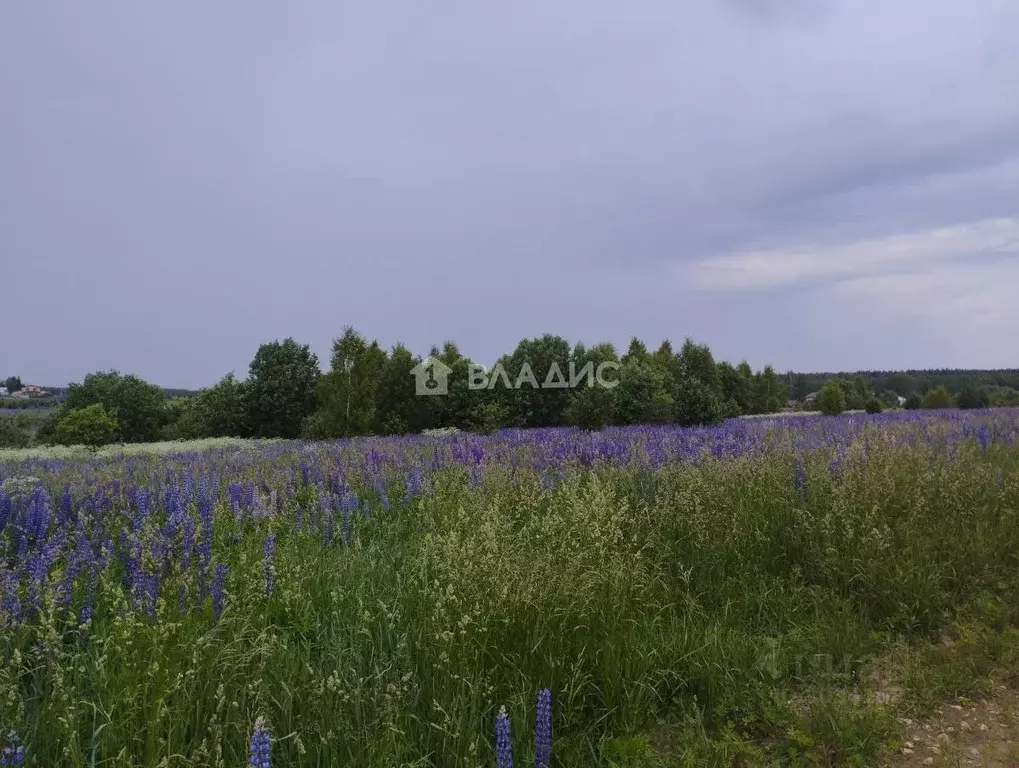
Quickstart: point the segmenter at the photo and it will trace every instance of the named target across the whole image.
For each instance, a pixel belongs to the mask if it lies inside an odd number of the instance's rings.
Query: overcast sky
[[[260,342],[290,336],[309,343],[326,363],[331,341],[348,323],[387,346],[401,340],[419,354],[449,338],[478,361],[489,363],[521,338],[549,332],[584,342],[696,338],[711,345],[718,358],[799,370],[925,367],[1015,367],[1019,357],[1019,4],[1013,0],[512,0],[152,3],[7,0],[0,10],[0,374],[58,386],[97,369],[118,368],[166,386],[203,387],[233,369],[242,375]]]

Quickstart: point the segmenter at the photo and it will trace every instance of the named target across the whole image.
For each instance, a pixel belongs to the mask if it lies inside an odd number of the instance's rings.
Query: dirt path
[[[923,723],[905,720],[907,742],[893,764],[899,768],[920,768],[924,766],[960,767],[1015,768],[1019,765],[1019,691],[1002,685],[995,685],[992,696],[985,700],[971,702],[964,699],[944,706],[931,720]]]

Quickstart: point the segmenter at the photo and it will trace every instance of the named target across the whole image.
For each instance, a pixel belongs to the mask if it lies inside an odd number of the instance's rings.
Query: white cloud
[[[952,274],[946,263],[964,263],[973,257],[1019,250],[1019,218],[983,220],[958,226],[926,230],[836,245],[804,246],[795,248],[751,251],[701,261],[680,268],[692,275],[696,288],[719,290],[749,290],[774,288],[806,280],[847,281],[872,279],[879,275],[882,282],[890,280],[889,274],[906,274],[910,280],[936,265],[945,270],[927,277],[939,279]]]

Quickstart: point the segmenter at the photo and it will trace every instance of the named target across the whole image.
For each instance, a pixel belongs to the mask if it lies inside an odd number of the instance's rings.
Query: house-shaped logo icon
[[[415,378],[415,395],[446,395],[448,391],[448,377],[452,369],[436,357],[427,357],[410,371]]]

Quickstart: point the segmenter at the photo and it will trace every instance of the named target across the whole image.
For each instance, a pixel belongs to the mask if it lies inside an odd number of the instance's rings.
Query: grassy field
[[[1018,670],[1019,538],[1019,412],[1003,410],[733,421],[712,429],[632,428],[593,433],[559,430],[309,443],[223,441],[122,452],[0,452],[0,727],[24,745],[24,766],[236,766],[246,764],[252,744],[279,766],[495,766],[497,715],[505,707],[503,756],[512,747],[515,766],[545,765],[543,717],[535,717],[539,690],[551,692],[551,766],[880,765],[901,738],[899,715],[923,713],[945,697],[978,695],[996,670]]]

